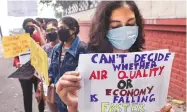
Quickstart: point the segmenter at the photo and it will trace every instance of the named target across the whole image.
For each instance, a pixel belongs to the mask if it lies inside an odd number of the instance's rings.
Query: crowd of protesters
[[[78,112],[77,108],[78,104],[77,97],[78,99],[77,91],[80,87],[80,82],[81,78],[80,74],[76,70],[78,64],[79,54],[84,53],[119,53],[134,52],[141,51],[145,42],[144,37],[143,24],[143,20],[138,8],[134,1],[103,1],[99,3],[99,4],[91,24],[91,28],[89,34],[90,40],[88,44],[80,40],[78,36],[80,30],[78,21],[74,18],[70,17],[64,17],[58,21],[56,19],[38,18],[34,19],[30,18],[25,19],[23,23],[23,28],[25,32],[30,34],[30,37],[34,39],[46,52],[48,56],[49,66],[49,79],[50,85],[48,86],[54,85],[54,102],[46,101],[45,97],[40,95],[41,91],[42,81],[34,76],[30,80],[23,79],[19,79],[22,88],[24,105],[25,112],[32,112],[32,90],[34,86],[35,91],[35,95],[38,102],[38,106],[39,112],[44,112],[46,105],[51,112]],[[174,112],[171,107],[171,105],[165,105],[160,111],[167,112]],[[19,57],[14,57],[14,66],[18,68],[22,65],[19,62]],[[129,38],[125,36],[125,32],[132,32],[133,38]]]

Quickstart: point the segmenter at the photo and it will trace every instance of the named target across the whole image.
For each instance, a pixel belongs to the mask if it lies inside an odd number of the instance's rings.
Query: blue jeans
[[[56,93],[55,98],[55,103],[56,103],[58,108],[58,112],[68,112],[67,107],[61,100],[56,92],[55,95]]]

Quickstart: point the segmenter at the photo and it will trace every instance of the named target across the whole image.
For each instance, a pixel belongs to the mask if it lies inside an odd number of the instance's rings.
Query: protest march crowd
[[[97,53],[118,53],[139,52],[143,50],[145,41],[144,38],[143,19],[139,10],[137,6],[134,1],[101,1],[97,7],[95,14],[92,20],[89,35],[89,41],[90,42],[86,43],[80,40],[78,36],[80,29],[79,24],[76,18],[70,17],[63,17],[58,21],[55,19],[50,19],[38,18],[34,19],[30,18],[25,19],[22,26],[26,33],[28,33],[32,39],[42,47],[47,54],[48,58],[48,69],[49,85],[47,85],[48,91],[44,98],[43,90],[44,92],[45,85],[41,79],[34,76],[29,79],[19,79],[23,93],[23,97],[24,105],[25,112],[32,112],[32,90],[34,84],[35,96],[38,103],[38,108],[39,112],[44,112],[46,105],[51,112],[78,112],[78,100],[79,96],[78,91],[81,87],[81,74],[77,71],[79,60],[79,54]],[[136,70],[157,67],[156,61],[162,60],[166,62],[169,55],[167,54],[164,55],[156,53],[158,54],[148,54],[137,55],[135,61],[127,65],[123,62],[126,57],[127,56],[123,55],[117,57],[121,59],[121,63],[113,64],[114,70],[131,70],[136,68]],[[119,98],[124,96],[128,96],[135,95],[133,96],[143,95],[135,100],[139,102],[145,101],[146,103],[149,99],[151,103],[151,101],[156,100],[152,96],[142,96],[144,95],[151,92],[154,86],[149,86],[139,89],[125,90],[129,88],[119,89],[106,89],[106,95],[111,96],[115,95],[114,102],[120,102],[125,103],[126,101],[120,101]],[[131,72],[131,79],[160,76],[165,66],[152,69],[147,73],[145,70],[137,73]],[[96,55],[92,58],[93,63],[115,63],[115,55],[113,56],[111,55],[107,62],[106,57],[100,57]],[[175,112],[170,104],[165,104],[165,106],[161,107],[159,111],[164,112]],[[22,65],[20,62],[19,55],[14,58],[14,66],[19,69]],[[123,79],[128,78],[122,71],[118,75],[118,79]],[[144,61],[147,56],[148,60]],[[134,101],[132,98],[130,102]],[[107,111],[110,112],[115,112],[113,111]]]

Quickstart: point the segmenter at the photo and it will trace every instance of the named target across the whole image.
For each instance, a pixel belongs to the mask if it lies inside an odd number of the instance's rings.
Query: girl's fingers
[[[67,72],[63,75],[70,75],[79,76],[79,72],[73,71],[68,71],[70,72]]]
[[[58,81],[56,85],[56,90],[57,92],[61,91],[64,87],[79,87],[80,86],[80,82],[79,82],[81,79],[80,75],[79,77],[79,72],[66,72]]]
[[[81,78],[78,72],[66,72],[58,81],[56,85],[56,91],[57,93],[60,97],[63,102],[69,106],[73,105],[77,105],[78,104],[74,104],[77,103],[78,100],[76,91],[79,89],[80,89],[81,85],[80,87],[80,82]]]
[[[76,91],[80,89],[82,87],[80,86],[78,87],[69,87],[65,88],[66,90],[67,91],[73,93],[71,92]],[[77,93],[74,93],[75,96],[77,96]]]
[[[80,88],[76,87],[67,87],[69,88],[64,88],[63,90],[58,93],[58,94],[63,102],[70,107],[74,106],[72,105],[77,105],[78,99],[77,95],[75,94],[77,93],[73,94],[73,93],[69,91],[75,91]]]
[[[171,108],[172,110],[172,105],[170,104],[168,104],[164,106],[161,110],[161,112],[170,112]]]
[[[74,81],[62,80],[58,82],[60,83],[59,84],[63,86],[64,87],[79,87],[80,85],[80,81],[75,81],[77,82]]]
[[[80,76],[70,75],[64,75],[61,79],[63,80],[74,81],[74,82],[82,80],[81,79],[81,77]]]
[[[80,81],[76,82],[65,80],[59,80],[56,85],[56,92],[58,93],[59,92],[64,88],[72,87],[76,87],[80,88],[80,82],[78,82]]]

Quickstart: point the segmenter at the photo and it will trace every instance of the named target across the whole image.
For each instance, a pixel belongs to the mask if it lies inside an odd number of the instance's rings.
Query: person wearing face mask
[[[24,110],[26,110],[23,112],[32,112],[32,97],[33,87],[34,85],[34,89],[37,95],[37,85],[39,80],[34,76],[32,78],[28,79],[19,79],[19,83],[20,82],[23,93]],[[45,44],[45,41],[43,36],[41,32],[38,24],[31,18],[28,18],[23,21],[23,26],[22,24],[24,31],[25,29],[25,33],[29,33],[31,38],[32,38],[38,43],[41,45]],[[19,68],[21,66],[20,61],[18,56],[14,58],[14,63],[13,65],[17,68]],[[38,105],[39,112],[44,112],[44,102],[45,101],[41,100]],[[38,36],[35,35],[36,32],[38,32]]]
[[[76,19],[75,19],[71,17],[65,17],[61,19],[58,24],[58,36],[61,43],[57,44],[53,49],[51,56],[51,63],[49,67],[49,77],[51,81],[50,83],[52,83],[56,84],[56,83],[61,76],[66,72],[70,71],[74,71],[77,68],[79,56],[80,53],[86,53],[87,45],[87,44],[80,40],[78,36],[77,36],[79,32],[79,25]],[[67,110],[67,106],[62,102],[57,94],[55,96],[55,103],[57,104],[58,112],[68,112]]]
[[[145,42],[144,38],[143,21],[142,17],[137,6],[134,1],[101,1],[96,9],[96,11],[93,19],[92,22],[89,35],[90,39],[89,43],[88,44],[88,52],[95,53],[120,53],[135,52],[139,52],[144,48],[143,46]],[[61,99],[68,107],[68,112],[78,112],[78,96],[77,92],[81,87],[80,83],[81,77],[79,73],[80,72],[73,71],[64,73],[58,81],[56,85],[56,91]],[[172,108],[172,106],[170,105],[166,105],[159,111],[164,112],[175,112]]]
[[[57,30],[58,32],[58,27],[57,29],[58,25],[58,21],[56,19],[52,20],[51,19],[48,23],[47,21],[47,25],[46,32],[51,34],[46,35],[46,40],[48,44],[50,42],[57,39],[54,38],[49,38],[52,33],[53,36],[54,34],[56,38],[56,35],[58,37]],[[53,33],[54,30],[56,33]],[[52,39],[52,40],[51,41],[51,39]],[[60,39],[58,39],[58,40],[59,40]]]
[[[58,23],[55,22],[55,21],[51,21],[47,23],[46,36],[46,38],[49,43],[46,44],[41,47],[46,51],[46,52],[49,58],[52,52],[53,47],[57,44],[61,42],[60,41],[58,37],[58,30],[57,26],[58,28]]]
[[[57,29],[58,23],[55,21],[49,21],[47,24],[46,32],[46,36],[47,40],[49,43],[47,43],[44,45],[42,47],[47,54],[48,56],[48,66],[50,66],[51,60],[50,56],[51,56],[53,48],[56,44],[60,43],[60,41],[58,37],[58,27]],[[48,106],[50,111],[53,112],[57,112],[57,105],[47,101],[46,102]],[[42,90],[42,86],[47,86],[45,85],[41,82],[38,84],[39,89],[40,93]],[[53,88],[54,90],[53,86],[50,85],[52,89],[51,90],[50,92],[54,92]],[[43,96],[40,97],[43,98]],[[49,81],[51,82],[50,79]]]

